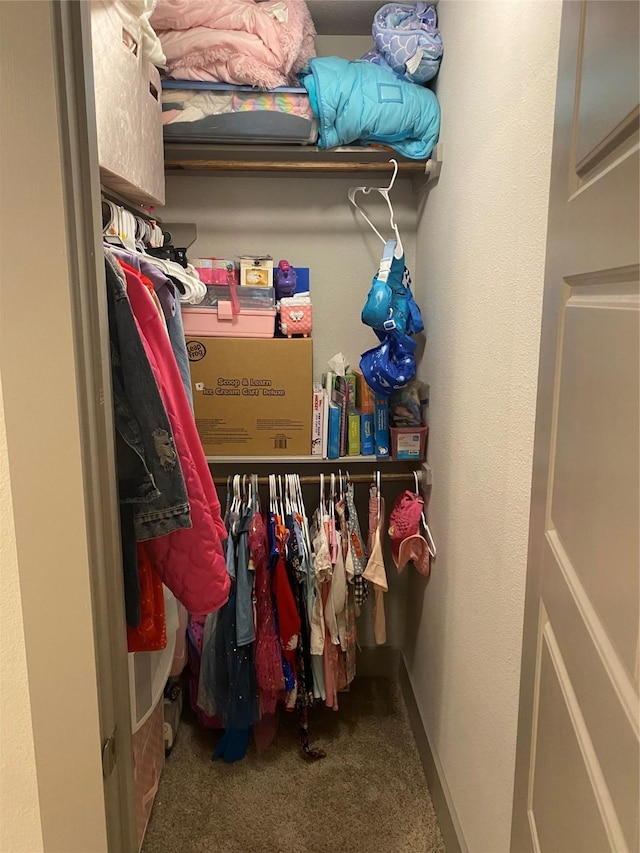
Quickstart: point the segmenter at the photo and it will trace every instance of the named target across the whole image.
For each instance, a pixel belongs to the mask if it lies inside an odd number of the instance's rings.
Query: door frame
[[[138,850],[135,808],[129,681],[120,536],[106,291],[102,241],[101,197],[92,58],[90,4],[79,0],[54,0],[52,7],[54,55],[56,65],[60,144],[64,187],[64,200],[68,242],[69,268],[85,502],[101,740],[104,751],[108,740],[114,736],[115,763],[111,772],[104,772],[105,809],[109,850],[125,853]]]

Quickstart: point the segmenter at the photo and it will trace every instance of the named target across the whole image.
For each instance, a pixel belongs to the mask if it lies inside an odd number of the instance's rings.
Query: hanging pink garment
[[[221,542],[226,538],[226,530],[220,514],[220,505],[191,410],[166,330],[148,291],[134,271],[124,270],[130,302],[173,432],[176,450],[179,456],[191,509],[192,526],[146,542],[147,552],[158,574],[180,602],[194,615],[208,613],[219,609],[228,599],[230,584]]]
[[[259,513],[255,513],[250,523],[248,537],[250,554],[255,570],[256,624],[255,666],[261,705],[263,715],[274,715],[278,701],[285,687],[281,659],[282,651],[275,624],[271,584],[267,562],[267,533],[263,518]],[[265,729],[269,728],[265,722]]]

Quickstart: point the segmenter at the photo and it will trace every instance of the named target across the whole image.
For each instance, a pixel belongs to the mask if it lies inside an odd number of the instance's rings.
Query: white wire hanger
[[[392,203],[389,197],[389,193],[393,188],[398,172],[398,162],[394,159],[389,160],[393,167],[393,173],[388,187],[366,187],[362,186],[349,188],[348,195],[349,200],[378,237],[385,245],[388,241],[380,232],[356,202],[355,197],[359,191],[367,195],[373,192],[379,193],[386,202],[390,215],[389,224],[395,235],[396,240],[395,257],[400,258],[403,253],[403,247],[395,217]]]
[[[437,555],[437,550],[435,542],[429,526],[426,520],[424,509],[421,513],[421,519],[429,552],[432,558],[435,559]],[[422,495],[419,487],[419,483],[422,478],[422,473],[414,470],[413,474],[415,482],[415,494],[418,496]]]

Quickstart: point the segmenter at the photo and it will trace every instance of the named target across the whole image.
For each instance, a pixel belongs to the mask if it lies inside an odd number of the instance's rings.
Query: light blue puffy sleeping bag
[[[438,139],[440,123],[440,110],[436,96],[431,90],[399,78],[387,69],[363,60],[351,61],[337,57],[312,58],[309,63],[310,73],[302,73],[301,80],[309,94],[312,107],[319,121],[319,148],[328,148],[357,143],[363,144],[376,143],[388,145],[406,157],[414,159],[427,159]]]

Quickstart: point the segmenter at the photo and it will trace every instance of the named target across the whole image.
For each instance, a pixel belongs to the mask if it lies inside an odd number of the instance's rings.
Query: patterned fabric
[[[345,609],[345,621],[346,625],[345,634],[345,651],[344,655],[345,665],[345,678],[347,687],[352,682],[356,674],[356,664],[357,634],[354,591],[352,585],[348,585]]]
[[[362,535],[354,500],[354,488],[353,483],[349,483],[346,489],[345,498],[347,511],[346,516],[347,520],[347,524],[350,540],[350,547],[354,568],[354,572],[356,576],[361,575],[366,565],[368,557]]]
[[[365,603],[369,595],[369,589],[368,582],[360,575],[356,575],[354,579],[354,599],[356,604],[360,607]]]
[[[442,37],[437,26],[437,17],[435,7],[424,2],[419,2],[415,5],[408,5],[397,3],[389,3],[378,10],[374,17],[372,32],[377,50],[395,73],[414,83],[424,84],[435,76],[438,72],[443,51]]]

